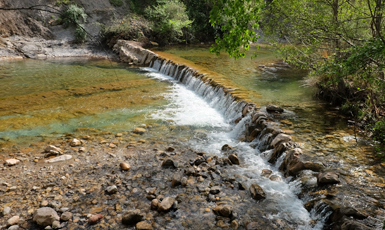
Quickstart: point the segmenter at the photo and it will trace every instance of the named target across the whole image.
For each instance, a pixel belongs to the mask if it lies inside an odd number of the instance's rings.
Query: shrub
[[[110,2],[113,6],[118,7],[122,6],[123,5],[123,1],[121,0],[110,0]]]
[[[149,19],[154,22],[153,29],[158,42],[164,44],[183,41],[184,30],[190,27],[192,22],[189,18],[186,12],[186,8],[184,4],[178,0],[158,0],[157,5],[152,7],[150,6],[145,9],[145,13],[148,18]]]
[[[76,27],[75,32],[75,40],[78,42],[82,43],[86,40],[87,34],[81,22],[86,22],[87,16],[87,15],[84,10],[84,8],[79,7],[76,5],[72,4],[61,14],[60,18],[63,25],[66,28],[72,25]]]

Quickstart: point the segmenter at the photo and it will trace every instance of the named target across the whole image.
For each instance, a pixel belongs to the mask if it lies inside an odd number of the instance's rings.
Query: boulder
[[[122,223],[126,225],[134,225],[139,222],[145,219],[145,214],[141,213],[141,211],[137,209],[136,210],[132,210],[126,211],[123,215],[122,219]]]
[[[170,210],[173,205],[175,201],[175,198],[171,197],[167,197],[163,199],[161,203],[160,203],[158,207],[158,211],[166,211]]]
[[[340,175],[334,172],[322,172],[318,174],[317,178],[317,182],[319,185],[330,184],[335,184],[340,183],[339,176]]]
[[[276,147],[277,147],[279,143],[288,142],[292,140],[291,137],[291,136],[281,133],[282,134],[279,134],[275,137],[271,143],[271,147],[275,148]]]
[[[283,173],[284,171],[285,176],[293,176],[297,174],[300,171],[306,168],[305,167],[305,166],[301,159],[302,151],[301,149],[297,148],[287,151],[287,153],[282,163],[279,168]]]
[[[253,199],[257,200],[261,200],[266,198],[266,195],[262,188],[257,184],[252,184],[249,189],[251,195]]]
[[[60,219],[60,218],[54,209],[48,207],[44,207],[36,210],[33,215],[33,221],[34,221],[39,225],[45,227],[52,224],[55,221],[59,221]]]
[[[272,173],[272,170],[267,169],[263,169],[261,175],[261,176],[265,177],[269,177]]]
[[[280,107],[275,105],[270,104],[266,106],[266,111],[270,113],[275,113],[273,112],[278,113],[283,113],[284,111],[285,110]]]

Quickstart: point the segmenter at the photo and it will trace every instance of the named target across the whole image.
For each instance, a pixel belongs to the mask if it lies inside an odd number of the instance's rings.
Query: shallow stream
[[[167,139],[162,141],[185,143],[186,147],[213,155],[222,156],[221,147],[226,143],[237,149],[243,165],[229,170],[230,174],[237,175],[247,186],[257,182],[265,191],[268,198],[258,204],[267,218],[275,221],[284,220],[292,229],[322,229],[328,216],[327,209],[323,212],[308,212],[304,207],[307,197],[298,198],[302,188],[302,183],[315,184],[315,176],[309,176],[307,181],[285,179],[278,170],[279,164],[271,165],[258,150],[250,147],[250,143],[240,142],[246,118],[236,125],[232,122],[240,115],[226,108],[235,108],[239,105],[225,97],[219,92],[210,92],[193,79],[181,85],[174,77],[163,74],[156,69],[147,67],[135,68],[106,60],[56,59],[45,61],[37,60],[9,61],[0,63],[0,146],[5,148],[17,145],[21,146],[36,142],[48,141],[68,133],[101,132],[127,132],[139,126],[153,127],[152,135],[162,140],[164,131],[172,132],[174,140]],[[314,89],[302,86],[307,73],[291,69],[284,63],[278,63],[271,51],[262,48],[258,50],[259,56],[255,59],[233,60],[225,55],[215,56],[208,53],[208,47],[174,47],[163,51],[190,61],[197,65],[226,76],[224,80],[250,91],[249,97],[263,110],[268,103],[276,104],[285,108],[285,113],[277,119],[284,130],[292,135],[295,141],[300,142],[306,153],[320,160],[328,167],[340,168],[348,179],[345,183],[355,183],[356,190],[347,192],[360,196],[364,192],[370,197],[377,200],[385,199],[379,190],[385,186],[382,176],[384,172],[383,168],[377,166],[371,147],[360,137],[355,137],[356,133],[353,127],[349,127],[345,119],[313,97]],[[280,180],[273,181],[261,175],[262,169],[270,169]],[[377,207],[384,208],[380,201]]]

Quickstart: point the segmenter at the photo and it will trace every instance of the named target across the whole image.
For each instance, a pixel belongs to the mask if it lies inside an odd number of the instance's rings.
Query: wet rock
[[[229,205],[219,205],[221,206],[217,206],[213,208],[213,210],[214,214],[219,215],[225,217],[230,217],[232,213],[233,208]]]
[[[233,149],[233,147],[229,146],[231,145],[226,144],[224,145],[223,145],[221,149],[223,150],[221,151],[228,151]]]
[[[252,184],[249,189],[250,192],[253,199],[257,200],[261,200],[266,198],[266,195],[262,188],[257,184]]]
[[[204,157],[200,156],[196,158],[193,163],[194,165],[198,166],[203,163],[207,161],[206,160]]]
[[[311,170],[315,172],[319,172],[323,170],[326,167],[320,162],[313,162],[307,161],[302,163],[304,163],[305,170],[306,169],[307,169]]]
[[[175,186],[181,185],[182,176],[180,172],[177,172],[176,174],[175,172],[172,178],[172,187],[177,187]]]
[[[126,225],[134,225],[139,222],[143,220],[145,218],[145,214],[141,213],[142,212],[138,209],[134,210],[132,210],[126,211],[123,215],[122,219],[122,223]]]
[[[92,215],[88,220],[88,222],[90,225],[94,225],[101,221],[104,217],[102,214],[94,214],[96,215]]]
[[[161,203],[160,203],[158,207],[158,211],[166,211],[170,210],[173,205],[175,201],[175,198],[171,197],[167,197],[163,199]]]
[[[5,161],[5,165],[9,166],[13,166],[21,162],[19,161],[21,160],[13,159],[9,159]]]
[[[72,219],[73,214],[70,212],[64,212],[61,216],[61,221],[68,221]]]
[[[64,154],[66,155],[59,156],[51,159],[45,160],[46,163],[54,163],[68,160],[72,159],[72,155]]]
[[[366,218],[369,216],[365,213],[364,213],[353,207],[341,207],[340,210],[341,214],[348,216],[353,217],[356,219],[361,219],[361,220]]]
[[[70,142],[70,146],[73,147],[80,146],[82,144],[81,141],[75,138],[71,140],[73,141]]]
[[[255,107],[255,104],[251,103],[249,103],[243,108],[242,113],[242,115],[245,116],[249,113],[252,112]]]
[[[346,220],[341,226],[341,230],[368,230],[373,229],[363,224],[353,220]]]
[[[236,124],[238,124],[242,119],[242,117],[238,117],[234,122]]]
[[[217,194],[221,192],[221,188],[219,186],[215,186],[211,188],[210,191],[211,194]]]
[[[340,183],[339,176],[337,173],[331,172],[321,172],[323,173],[319,173],[317,177],[317,182],[319,185],[330,184],[335,184]]]
[[[109,194],[113,194],[117,192],[118,190],[117,186],[115,185],[111,185],[113,186],[110,186],[106,188],[106,192]]]
[[[272,181],[282,181],[281,177],[277,175],[272,175],[272,177],[271,175],[269,179]]]
[[[291,141],[291,136],[284,134],[280,133],[282,134],[279,134],[275,137],[271,143],[271,147],[273,147],[274,148],[278,146],[278,144],[285,142]]]
[[[305,166],[301,159],[302,151],[302,150],[298,148],[294,148],[296,149],[289,150],[286,155],[282,164],[280,165],[279,170],[283,171],[286,176],[288,175],[293,176],[297,174],[300,171],[306,168],[305,167]]]
[[[39,225],[44,227],[50,225],[55,221],[59,221],[60,219],[58,215],[54,209],[48,207],[44,207],[36,210],[33,215],[33,221],[34,221]]]
[[[7,223],[10,227],[10,225],[14,225],[18,224],[19,220],[20,220],[19,216],[15,216],[11,217],[10,219],[8,219]]]
[[[119,164],[121,165],[120,166],[121,170],[126,171],[128,171],[131,167],[131,165],[129,163],[123,162]]]
[[[138,222],[136,225],[136,229],[141,230],[152,230],[153,228],[151,224],[145,221],[140,221],[142,222]]]
[[[272,170],[267,169],[263,169],[261,175],[261,176],[265,177],[269,177],[272,173]]]
[[[229,155],[228,159],[229,157],[229,160],[233,163],[231,164],[240,165],[240,163],[239,159],[236,154],[233,154]]]
[[[59,148],[53,145],[50,145],[46,147],[44,151],[46,153],[46,157],[48,157],[54,155],[58,155],[62,154],[62,150]]]
[[[133,133],[139,134],[142,135],[146,132],[146,129],[138,127],[139,128],[135,128],[133,131]]]
[[[175,163],[172,159],[168,158],[164,160],[163,159],[162,166],[164,168],[177,168],[177,166],[176,161]]]
[[[275,105],[270,104],[266,106],[266,111],[270,113],[275,113],[273,112],[279,113],[283,113],[284,111],[285,110],[280,107]]]

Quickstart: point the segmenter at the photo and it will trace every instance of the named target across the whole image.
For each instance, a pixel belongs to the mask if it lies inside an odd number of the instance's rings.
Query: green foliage
[[[151,35],[151,23],[141,16],[136,14],[131,14],[120,20],[114,21],[112,25],[107,27],[103,26],[103,33],[106,40],[112,40],[120,39],[140,41]]]
[[[76,25],[80,24],[82,21],[86,23],[87,15],[82,7],[78,7],[77,5],[72,4],[62,13],[60,17],[62,21],[64,27],[67,27],[71,25]]]
[[[189,18],[194,20],[193,21],[189,30],[189,31],[193,38],[191,39],[194,41],[198,40],[199,41],[213,41],[215,34],[215,29],[211,26],[209,22],[210,18],[210,11],[212,10],[213,4],[206,0],[182,0],[186,6],[187,13]]]
[[[55,4],[56,5],[58,6],[63,5],[69,5],[71,2],[71,0],[57,0]]]
[[[254,30],[258,29],[259,25],[258,24],[260,17],[261,10],[264,8],[264,1],[260,0],[217,0],[214,6],[210,13],[210,22],[213,27],[219,27],[222,34],[222,36],[216,38],[216,45],[211,47],[210,51],[218,55],[223,50],[227,52],[233,58],[245,57],[245,51],[249,50],[250,44],[257,41],[257,36]]]
[[[75,32],[75,38],[77,42],[82,43],[86,40],[87,34],[85,30],[83,25],[80,23],[85,22],[86,22],[87,16],[87,15],[82,7],[78,7],[77,5],[72,4],[64,11],[63,12],[60,17],[64,27],[66,28],[72,25],[76,27]]]
[[[190,27],[192,22],[189,18],[187,14],[185,5],[178,0],[157,0],[157,6],[150,6],[145,9],[145,14],[149,20],[153,21],[154,23],[152,28],[155,33],[156,40],[161,44],[165,44],[183,41],[184,30]]]
[[[118,7],[122,6],[123,5],[123,1],[121,0],[110,0],[110,2],[113,6]]]

